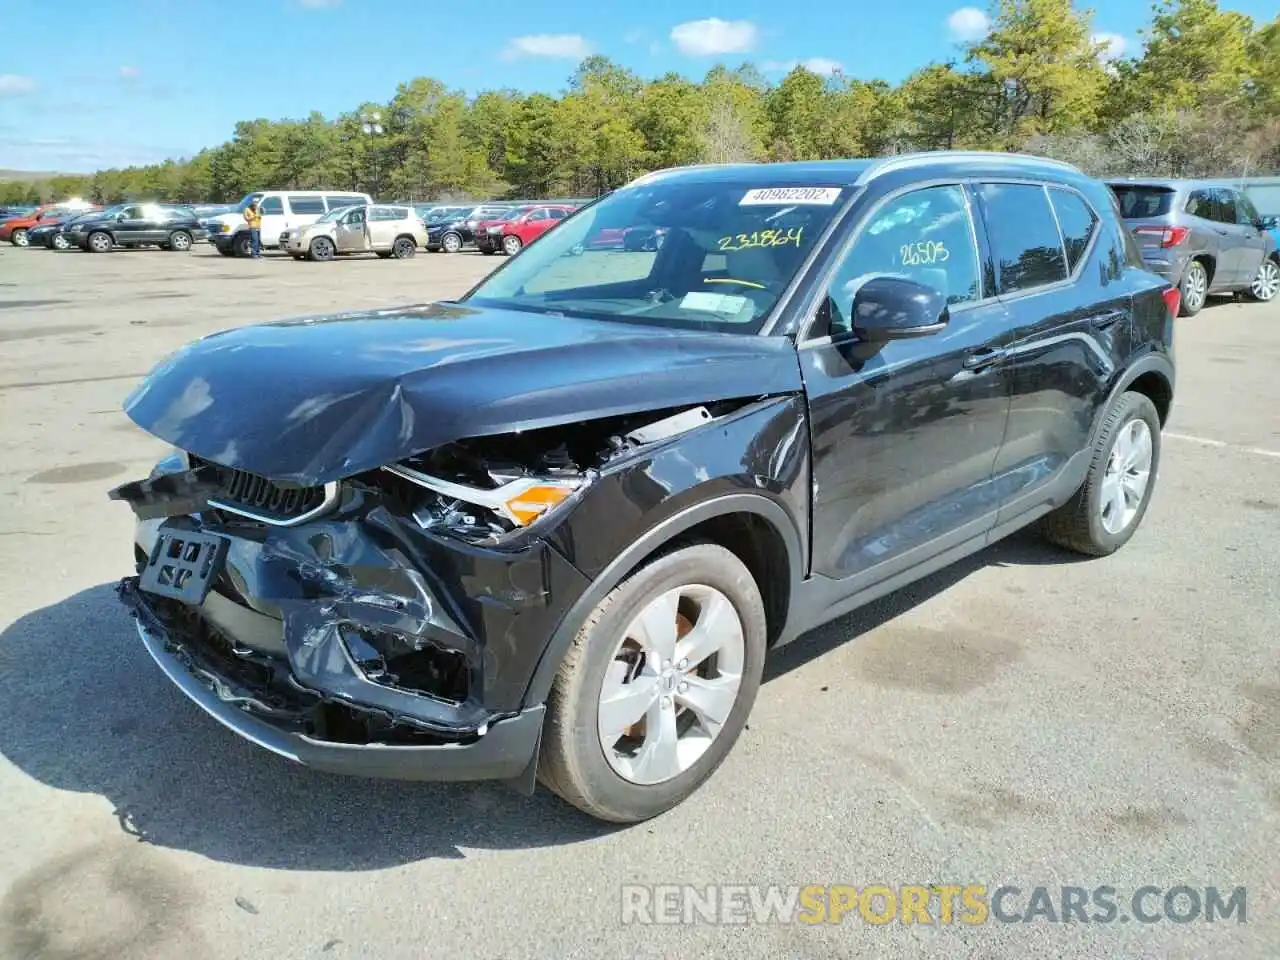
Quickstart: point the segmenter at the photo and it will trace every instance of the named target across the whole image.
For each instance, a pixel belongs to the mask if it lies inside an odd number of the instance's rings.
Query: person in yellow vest
[[[243,217],[250,231],[251,243],[251,257],[257,259],[261,254],[261,229],[262,215],[257,201],[253,201],[244,209]]]

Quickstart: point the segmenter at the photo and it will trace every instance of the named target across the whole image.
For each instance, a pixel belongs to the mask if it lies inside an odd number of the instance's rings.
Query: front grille
[[[307,486],[273,480],[242,470],[215,464],[191,454],[188,458],[193,469],[206,466],[215,470],[219,487],[218,493],[210,499],[217,502],[212,505],[232,508],[232,512],[240,511],[262,520],[278,523],[296,519],[320,508],[325,503],[326,493],[325,487]]]

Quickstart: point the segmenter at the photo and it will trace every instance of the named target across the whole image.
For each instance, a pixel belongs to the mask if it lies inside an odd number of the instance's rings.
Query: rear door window
[[[988,234],[997,268],[998,290],[1003,294],[1019,292],[1064,280],[1068,274],[1061,238],[1045,187],[1030,184],[987,183],[979,186]]]
[[[290,195],[288,199],[291,210],[294,214],[311,215],[319,215],[325,213],[325,205],[322,198],[318,196],[308,196]]]
[[[1117,199],[1122,217],[1126,219],[1145,219],[1163,216],[1169,213],[1172,208],[1174,193],[1173,189],[1157,186],[1129,184],[1109,184]]]
[[[272,196],[262,199],[260,206],[260,212],[264,215],[283,215],[284,211],[282,199],[277,196]]]
[[[332,210],[347,206],[362,205],[366,202],[363,197],[344,195],[325,196],[328,205],[328,209]]]
[[[1080,195],[1065,189],[1055,187],[1050,189],[1050,196],[1064,242],[1069,272],[1073,273],[1083,257],[1098,226],[1098,219],[1093,210]]]
[[[1211,214],[1209,218],[1221,223],[1235,224],[1237,219],[1235,196],[1233,191],[1219,188],[1211,191]]]

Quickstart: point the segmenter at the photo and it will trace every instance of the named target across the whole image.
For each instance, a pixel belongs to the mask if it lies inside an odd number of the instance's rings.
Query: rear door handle
[[[1006,351],[989,348],[978,348],[968,352],[962,363],[965,370],[975,371],[985,369],[1001,361],[1006,355]]]
[[[1089,318],[1090,324],[1096,329],[1100,330],[1105,329],[1115,324],[1126,316],[1126,312],[1118,309],[1101,313]]]

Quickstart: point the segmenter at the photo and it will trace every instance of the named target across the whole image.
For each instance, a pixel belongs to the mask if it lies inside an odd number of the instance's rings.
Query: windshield
[[[776,188],[746,180],[642,183],[619,190],[561,222],[476,288],[468,299],[477,305],[695,329],[754,333],[762,327],[777,300],[838,210],[847,191],[826,185]]]
[[[512,221],[517,219],[534,208],[530,207],[517,207],[495,215],[493,219],[500,222]]]
[[[333,209],[318,218],[317,223],[323,223],[335,221],[358,205],[350,205],[352,206],[341,207]]]

